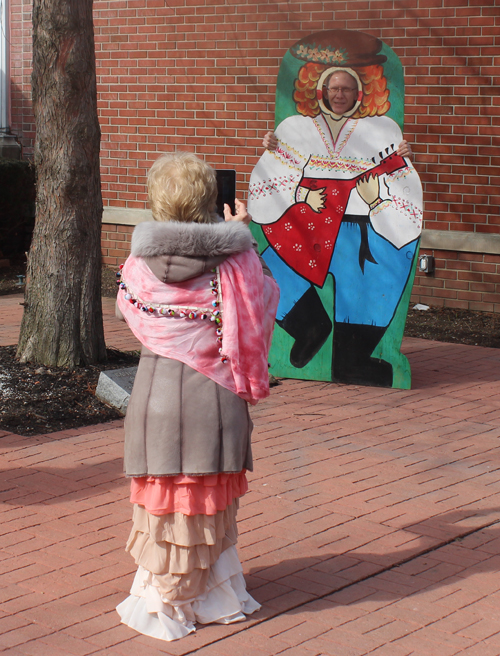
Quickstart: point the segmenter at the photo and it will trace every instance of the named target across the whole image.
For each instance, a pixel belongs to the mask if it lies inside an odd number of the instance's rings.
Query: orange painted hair
[[[386,114],[390,107],[389,92],[386,79],[383,72],[383,67],[379,65],[373,65],[355,69],[362,83],[363,95],[361,103],[352,118],[361,118],[371,116],[380,116]],[[315,117],[321,112],[317,97],[317,85],[322,73],[329,67],[316,63],[310,62],[302,66],[295,81],[295,90],[293,96],[298,112],[304,116]]]

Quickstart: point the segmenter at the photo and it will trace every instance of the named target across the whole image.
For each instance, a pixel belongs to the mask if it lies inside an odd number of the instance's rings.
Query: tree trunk
[[[37,198],[36,221],[28,262],[24,312],[17,355],[23,361],[70,367],[104,360],[106,356],[103,328],[100,286],[101,278],[101,233],[102,205],[99,164],[100,132],[97,115],[95,61],[92,13],[92,0],[33,0],[33,57],[32,90],[36,130],[35,161],[37,176]]]

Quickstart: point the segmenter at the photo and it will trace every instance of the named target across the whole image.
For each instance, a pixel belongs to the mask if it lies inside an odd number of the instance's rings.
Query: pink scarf
[[[167,284],[157,279],[141,257],[129,256],[122,270],[122,280],[117,300],[118,306],[133,333],[142,344],[156,354],[181,361],[252,404],[269,395],[268,356],[279,295],[278,287],[274,280],[263,274],[259,259],[254,251],[250,250],[230,257],[221,264],[217,274],[207,273],[184,282]]]

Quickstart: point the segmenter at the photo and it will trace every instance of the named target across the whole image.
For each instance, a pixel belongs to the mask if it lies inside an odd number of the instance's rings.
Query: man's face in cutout
[[[358,98],[358,88],[356,80],[349,74],[343,71],[335,72],[329,79],[326,89],[326,98],[331,108],[334,113],[341,116],[353,108]]]

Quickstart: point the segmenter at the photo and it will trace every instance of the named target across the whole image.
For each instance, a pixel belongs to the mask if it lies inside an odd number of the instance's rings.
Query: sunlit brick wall
[[[431,274],[417,273],[412,290],[412,302],[422,303],[434,307],[447,307],[488,312],[500,313],[500,257],[487,254],[421,249],[421,253],[431,255],[435,258],[436,273]]]
[[[258,11],[255,3],[228,2],[145,1],[119,0],[111,3],[97,0],[94,4],[99,86],[99,110],[103,134],[102,151],[102,174],[105,203],[132,208],[145,208],[145,173],[159,152],[174,148],[196,151],[212,164],[237,168],[241,195],[246,187],[245,178],[257,160],[263,133],[273,122],[274,85],[280,59],[290,42],[289,28],[281,26],[281,41],[275,37],[280,24],[269,15],[269,6]],[[264,12],[271,22],[265,26]]]
[[[32,4],[31,0],[9,0],[10,8],[10,32],[9,37],[10,43],[11,95],[11,131],[17,136],[22,148],[23,157],[31,157],[33,152],[33,144],[35,133],[34,120],[31,101],[31,77],[32,43],[31,16]]]
[[[119,265],[124,263],[130,252],[130,244],[133,227],[113,224],[103,224],[101,244],[103,255],[103,264],[107,266],[116,268]]]
[[[500,5],[494,0],[473,3],[468,0],[380,0],[256,2],[238,0],[94,0],[99,109],[102,132],[102,186],[105,205],[133,209],[146,208],[145,177],[148,168],[159,152],[175,148],[195,151],[216,166],[237,168],[239,195],[245,197],[248,177],[261,151],[262,134],[273,126],[275,84],[280,61],[289,46],[304,35],[324,29],[343,28],[376,34],[397,52],[406,70],[406,138],[413,144],[414,161],[423,181],[425,194],[425,228],[498,235],[500,220],[500,157],[498,153],[500,130]],[[29,109],[30,1],[11,0],[13,49],[13,126],[29,155],[33,137],[33,122]],[[438,269],[433,279],[438,292],[448,279]]]

